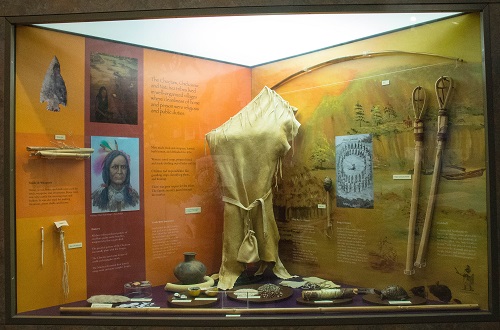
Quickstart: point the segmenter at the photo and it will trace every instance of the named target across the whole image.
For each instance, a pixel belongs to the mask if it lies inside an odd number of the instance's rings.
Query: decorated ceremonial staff
[[[412,102],[414,114],[414,121],[413,125],[414,129],[415,151],[411,201],[409,225],[408,228],[408,241],[407,248],[406,267],[404,273],[407,275],[411,275],[415,273],[414,267],[414,251],[415,231],[418,203],[420,181],[424,132],[424,125],[422,119],[421,119],[426,107],[426,92],[421,86],[417,86],[412,93]]]
[[[426,266],[425,256],[429,238],[431,224],[436,198],[437,190],[441,173],[442,156],[446,140],[448,122],[447,105],[453,86],[453,82],[451,78],[446,76],[442,76],[435,82],[435,89],[439,106],[438,115],[438,120],[437,145],[435,162],[428,203],[418,251],[414,265],[420,268]]]

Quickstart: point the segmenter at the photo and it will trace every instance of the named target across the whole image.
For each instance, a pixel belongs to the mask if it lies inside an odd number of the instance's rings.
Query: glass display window
[[[377,317],[389,322],[428,320],[441,321],[463,315],[479,321],[497,318],[497,284],[492,277],[498,267],[494,250],[496,221],[492,204],[491,151],[492,112],[488,108],[488,75],[485,71],[483,14],[479,11],[450,12],[441,17],[380,32],[369,31],[370,12],[355,17],[366,33],[353,39],[247,65],[219,58],[119,40],[32,22],[14,24],[11,152],[13,192],[11,227],[11,322],[46,320],[63,323],[82,318],[96,324],[108,322],[172,323],[180,318],[193,325],[202,320],[232,324],[258,324],[262,315],[279,324],[295,321],[370,323]],[[257,12],[219,19],[259,19]],[[316,14],[333,20],[344,13]],[[186,17],[185,29],[197,27]],[[286,19],[298,19],[299,13],[288,13]]]

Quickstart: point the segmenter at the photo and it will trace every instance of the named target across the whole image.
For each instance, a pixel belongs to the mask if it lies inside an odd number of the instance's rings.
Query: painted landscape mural
[[[401,53],[337,63],[303,75],[276,90],[299,109],[297,117],[302,124],[299,134],[293,142],[295,151],[283,163],[283,179],[274,193],[274,207],[281,234],[280,255],[289,271],[305,276],[318,276],[352,286],[382,288],[392,284],[400,285],[410,292],[417,292],[431,299],[452,303],[477,303],[487,307],[488,292],[487,279],[487,181],[485,147],[485,112],[482,67],[480,62],[418,54]],[[414,246],[416,252],[420,244],[436,156],[439,106],[434,84],[442,76],[450,77],[454,82],[447,105],[449,120],[430,231],[425,267],[416,267],[413,275],[404,275],[406,259],[415,149],[413,124],[415,117],[412,101],[412,91],[419,85],[426,92],[426,105],[422,117],[424,132],[423,152]],[[368,133],[373,139],[373,178],[374,200],[373,209],[338,207],[337,193],[325,191],[323,183],[326,178],[332,178],[334,186],[338,184],[336,137],[355,136]],[[261,71],[263,79],[276,68],[271,65]],[[475,17],[469,17],[472,25]],[[474,51],[481,53],[478,46]]]

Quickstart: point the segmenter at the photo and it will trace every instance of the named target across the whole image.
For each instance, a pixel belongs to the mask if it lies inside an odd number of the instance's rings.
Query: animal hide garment
[[[58,112],[60,111],[59,104],[66,106],[67,100],[67,93],[66,86],[61,74],[60,63],[55,55],[48,68],[43,81],[41,90],[40,95],[40,103],[47,102],[47,106],[46,109],[51,111]]]
[[[242,261],[241,250],[245,249],[247,257],[254,258],[258,256],[261,261],[261,267],[257,273],[261,273],[270,266],[277,277],[284,279],[291,277],[279,258],[278,251],[279,234],[273,213],[272,198],[272,185],[281,168],[281,160],[291,147],[290,143],[297,134],[300,124],[295,117],[295,109],[279,95],[267,87],[265,88],[245,107],[221,126],[206,134],[206,139],[221,181],[224,205],[224,221],[222,263],[220,268],[218,288],[223,289],[231,289],[238,278],[245,269],[245,263],[238,261],[238,256]],[[248,236],[255,236],[258,244],[248,244]],[[249,246],[255,246],[256,251],[248,251]]]

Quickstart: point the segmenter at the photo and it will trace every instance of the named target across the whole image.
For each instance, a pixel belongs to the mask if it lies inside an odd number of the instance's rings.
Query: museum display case
[[[475,321],[498,321],[498,273],[494,168],[494,112],[489,106],[490,91],[484,6],[450,6],[439,10],[443,17],[390,30],[255,65],[241,65],[223,60],[46,27],[50,18],[17,18],[11,25],[10,119],[9,143],[10,215],[5,224],[9,235],[7,289],[11,324],[172,324],[198,325],[202,322],[231,325],[282,324],[384,323],[439,322],[460,318]],[[219,13],[207,9],[194,15],[172,13],[172,17],[248,17],[260,15],[259,11]],[[314,12],[313,8],[296,12],[272,12],[281,15],[348,15],[334,10]],[[435,10],[420,7],[390,12],[394,16]],[[367,9],[356,21],[362,26],[369,15],[380,15]],[[129,14],[131,19],[148,18],[144,13]],[[56,23],[78,21],[69,15]]]

